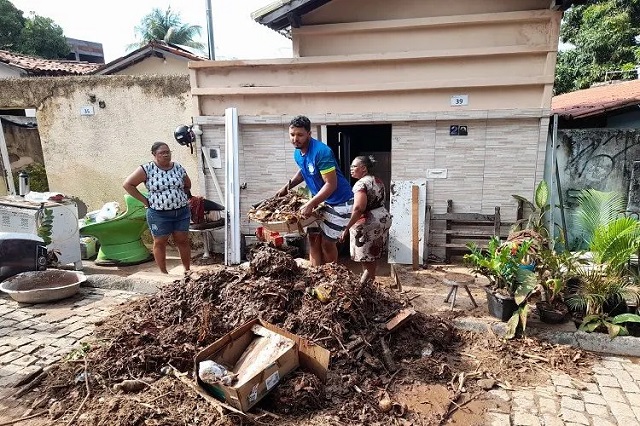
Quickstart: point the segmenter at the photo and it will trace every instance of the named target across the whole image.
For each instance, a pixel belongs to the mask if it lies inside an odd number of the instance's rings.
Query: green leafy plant
[[[589,250],[593,255],[593,259],[596,264],[606,265],[607,272],[613,274],[621,273],[628,267],[629,261],[632,255],[637,253],[640,246],[640,222],[634,218],[626,217],[619,217],[606,224],[598,226],[595,230],[589,245]]]
[[[529,310],[529,304],[522,304],[518,309],[511,317],[507,322],[507,332],[505,335],[505,339],[513,339],[516,335],[520,328],[524,333],[526,331],[526,327]]]
[[[52,209],[42,208],[38,211],[37,220],[37,235],[44,240],[45,247],[52,243],[51,235],[52,237],[53,221],[54,218]]]
[[[537,279],[543,294],[543,300],[553,304],[557,302],[562,302],[565,289],[569,280],[577,276],[580,266],[586,264],[582,252],[578,252],[562,251],[558,252],[553,249],[544,246],[538,253],[538,263],[536,269],[537,275]]]
[[[585,189],[579,192],[577,199],[578,205],[572,217],[574,222],[575,228],[578,234],[578,241],[572,244],[573,249],[588,249],[596,232],[597,229],[608,224],[621,216],[625,209],[625,200],[620,193],[612,192],[603,192],[593,189]]]
[[[618,336],[625,336],[629,335],[628,328],[622,324],[629,323],[640,323],[640,315],[627,313],[616,316],[612,318],[605,315],[599,314],[589,315],[585,317],[578,330],[589,332],[593,332],[602,329],[606,329],[609,335],[612,339]]]
[[[530,212],[527,218],[518,220],[512,227],[512,231],[517,231],[523,229],[530,229],[536,232],[545,238],[549,238],[549,232],[545,222],[545,216],[551,208],[549,201],[549,188],[547,182],[542,179],[536,187],[533,201],[531,201],[522,196],[513,194],[512,197],[523,203]]]
[[[576,292],[568,297],[566,301],[569,307],[576,311],[584,312],[586,316],[603,314],[603,308],[606,303],[611,303],[615,305],[624,300],[629,299],[638,299],[638,291],[631,277],[617,275],[607,274],[603,265],[595,265],[591,267],[585,267],[578,269],[576,277],[579,284]]]
[[[519,284],[517,279],[517,275],[521,265],[526,262],[529,251],[531,245],[531,241],[525,241],[519,244],[513,243],[502,243],[499,237],[495,236],[490,239],[486,250],[481,249],[476,243],[469,243],[468,247],[471,253],[465,254],[463,258],[472,271],[488,278],[491,286],[496,290],[505,290],[511,297],[515,294]]]

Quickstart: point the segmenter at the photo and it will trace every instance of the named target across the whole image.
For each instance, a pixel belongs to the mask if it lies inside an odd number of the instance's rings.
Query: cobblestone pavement
[[[511,403],[511,412],[496,412],[488,414],[487,424],[494,426],[552,426],[571,425],[609,426],[613,425],[630,426],[640,426],[640,365],[629,359],[618,357],[606,357],[594,366],[591,381],[578,380],[566,374],[556,374],[544,385],[533,388],[508,391],[502,389],[489,391],[496,397]]]
[[[136,296],[130,292],[83,287],[77,295],[59,302],[33,305],[17,303],[6,294],[0,294],[0,412],[15,406],[16,402],[8,397],[16,391],[15,387],[27,382],[35,377],[46,368],[74,349],[82,339],[91,334],[96,322],[109,315],[114,306],[118,305]]]

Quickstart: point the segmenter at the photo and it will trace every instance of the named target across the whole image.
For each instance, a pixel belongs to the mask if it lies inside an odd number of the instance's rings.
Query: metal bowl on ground
[[[79,290],[80,284],[86,281],[86,277],[83,273],[75,271],[55,270],[47,270],[43,271],[32,271],[20,273],[4,280],[0,285],[0,291],[7,293],[15,300],[22,303],[41,303],[54,301],[70,297],[76,294]]]

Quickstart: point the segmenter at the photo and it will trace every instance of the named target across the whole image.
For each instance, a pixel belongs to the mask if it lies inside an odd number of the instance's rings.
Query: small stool
[[[448,303],[451,298],[451,310],[453,310],[455,303],[457,292],[459,286],[463,286],[475,307],[479,307],[478,306],[471,293],[468,287],[469,284],[473,284],[475,282],[475,278],[471,275],[459,273],[447,273],[443,279],[444,284],[451,286],[451,289],[448,294],[444,301]]]

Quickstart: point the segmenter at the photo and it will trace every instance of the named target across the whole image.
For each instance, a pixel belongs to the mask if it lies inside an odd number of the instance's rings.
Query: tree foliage
[[[67,58],[71,50],[69,45],[64,35],[62,28],[49,18],[34,15],[27,19],[25,26],[22,31],[20,39],[20,51],[23,53],[43,57],[49,59]]]
[[[140,25],[135,27],[136,33],[140,41],[129,45],[129,48],[138,48],[147,44],[151,41],[162,41],[173,44],[182,45],[199,49],[203,49],[205,45],[194,40],[195,36],[200,35],[201,31],[201,27],[197,25],[192,25],[183,23],[179,13],[174,13],[169,6],[166,11],[155,8],[147,15],[142,18]]]
[[[558,94],[585,88],[596,82],[601,82],[606,80],[635,77],[635,65],[640,57],[637,37],[640,33],[640,0],[591,0],[579,5],[575,5],[565,13],[561,29],[560,38],[561,42],[570,44],[574,47],[559,52],[556,71],[555,93]]]
[[[17,45],[21,32],[24,27],[26,21],[23,15],[23,12],[16,8],[12,3],[7,0],[0,0],[0,49],[5,50],[13,50]]]
[[[65,59],[70,52],[70,47],[63,33],[62,28],[49,18],[43,17],[33,13],[25,18],[22,11],[18,10],[9,0],[0,0],[0,49],[51,59]]]

